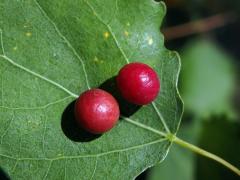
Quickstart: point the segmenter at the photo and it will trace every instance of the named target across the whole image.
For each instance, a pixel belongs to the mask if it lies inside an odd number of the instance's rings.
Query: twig
[[[162,30],[162,32],[164,35],[166,40],[170,40],[179,38],[187,36],[198,33],[202,33],[210,31],[214,29],[222,27],[228,24],[233,22],[237,19],[235,14],[233,13],[226,13],[222,14],[219,14],[202,19],[194,21],[179,25],[171,27],[166,28]]]
[[[201,155],[213,160],[221,164],[238,175],[239,177],[240,175],[240,170],[235,166],[234,166],[225,160],[216,155],[204,150],[185,141],[176,137],[173,137],[173,142],[177,143],[177,144],[190,150]]]

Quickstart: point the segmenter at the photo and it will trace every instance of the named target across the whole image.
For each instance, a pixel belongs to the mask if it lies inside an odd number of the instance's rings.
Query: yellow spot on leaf
[[[153,44],[153,38],[152,37],[148,37],[148,44],[151,45]]]
[[[129,26],[130,26],[130,23],[128,21],[126,25]]]
[[[94,60],[94,62],[97,63],[101,63],[101,64],[105,62],[103,60],[99,60],[95,55]]]
[[[12,48],[14,49],[13,50],[15,51],[19,48],[16,46]]]
[[[27,32],[24,34],[28,37],[31,37],[32,35],[32,33],[31,32]]]
[[[110,35],[109,32],[104,32],[104,38],[107,38],[105,39],[109,38]]]
[[[129,36],[129,32],[128,31],[124,31],[124,34],[125,36]]]

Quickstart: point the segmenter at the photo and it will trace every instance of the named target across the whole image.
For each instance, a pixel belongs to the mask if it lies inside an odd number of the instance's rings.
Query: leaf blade
[[[118,12],[114,16],[114,20],[111,25],[105,26],[97,19],[84,1],[35,1],[30,0],[23,2],[13,2],[16,13],[12,14],[7,13],[9,9],[13,13],[13,7],[6,2],[4,16],[8,21],[4,20],[2,30],[5,55],[1,55],[1,72],[6,68],[9,72],[5,75],[1,73],[1,79],[4,79],[2,87],[9,92],[1,91],[2,97],[1,104],[10,108],[0,108],[2,129],[1,127],[0,134],[5,134],[0,148],[1,164],[7,164],[3,167],[13,178],[20,178],[24,177],[40,179],[46,178],[51,179],[65,177],[72,179],[79,177],[96,179],[102,177],[109,179],[132,178],[148,167],[164,159],[171,143],[165,140],[159,135],[123,120],[110,132],[91,142],[74,142],[68,139],[62,131],[61,122],[61,117],[65,107],[70,103],[77,94],[91,87],[96,87],[107,79],[115,75],[120,67],[126,63],[126,59],[138,59],[154,67],[161,76],[162,91],[156,103],[156,109],[149,105],[142,108],[131,117],[137,122],[160,131],[165,131],[157,110],[161,108],[161,114],[166,120],[171,132],[176,133],[182,111],[182,104],[176,88],[180,65],[178,56],[166,50],[163,46],[163,38],[159,31],[159,23],[165,13],[164,6],[147,0],[140,3],[138,7],[131,6],[127,7],[124,0],[117,4]],[[95,154],[114,151],[114,149],[127,149],[127,151],[120,152],[92,158],[85,155],[90,154]],[[19,69],[8,64],[6,57],[25,68],[35,73],[19,71]],[[126,12],[130,12],[131,7],[134,13],[131,20],[120,18]],[[6,125],[11,121],[11,117],[15,117],[12,124],[6,134]],[[104,6],[97,0],[94,5],[98,5],[98,14]],[[149,27],[143,24],[139,14],[144,14],[144,22],[148,23]],[[24,20],[16,15],[21,12],[25,16]],[[58,157],[69,157],[62,162]],[[80,172],[79,167],[86,167]],[[9,82],[6,81],[7,77],[11,77]],[[106,1],[111,5],[112,1]],[[147,144],[145,147],[140,144]],[[136,149],[131,147],[141,147]],[[70,157],[80,157],[75,159]],[[56,104],[52,102],[61,102]],[[15,37],[11,38],[14,33]],[[140,9],[140,13],[136,11]]]

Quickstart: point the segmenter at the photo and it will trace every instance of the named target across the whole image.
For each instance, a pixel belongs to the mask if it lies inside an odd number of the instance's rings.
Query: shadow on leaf
[[[74,108],[75,101],[73,101],[67,106],[62,115],[62,117],[61,126],[64,133],[70,140],[77,142],[88,142],[96,139],[100,137],[102,135],[96,135],[88,132],[79,126],[76,120],[75,121]],[[141,106],[132,104],[123,99],[118,90],[116,84],[116,76],[113,77],[107,80],[98,87],[108,92],[114,96],[118,102],[119,104],[121,115],[127,117],[131,116],[141,108]]]
[[[79,126],[76,120],[75,121],[74,108],[75,101],[73,101],[67,106],[62,115],[62,117],[61,126],[64,133],[70,140],[77,142],[89,142],[96,139],[100,137],[102,135],[96,135],[88,132]]]
[[[10,177],[4,172],[2,168],[0,168],[0,179],[3,180],[10,180]]]
[[[114,96],[118,102],[119,103],[120,111],[122,116],[128,117],[132,115],[138,111],[141,107],[142,106],[132,104],[128,102],[124,99],[123,98],[118,90],[116,83],[116,76],[113,77],[107,80],[99,86],[99,88],[104,90],[108,92]]]

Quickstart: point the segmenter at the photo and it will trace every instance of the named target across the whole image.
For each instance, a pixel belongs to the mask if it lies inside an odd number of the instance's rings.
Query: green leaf
[[[235,115],[233,108],[231,104],[234,91],[236,74],[234,68],[231,63],[232,59],[226,52],[215,44],[215,43],[205,39],[195,39],[187,44],[185,48],[183,48],[182,53],[183,64],[182,68],[181,81],[181,90],[183,99],[184,99],[186,110],[191,112],[195,114],[196,116],[205,118],[210,116],[212,114],[225,114],[230,117],[234,117]]]
[[[1,53],[0,59],[0,164],[2,169],[14,179],[132,179],[147,168],[163,160],[166,155],[171,144],[166,138],[166,133],[176,133],[179,125],[182,112],[182,103],[176,87],[180,68],[180,62],[177,53],[166,50],[163,45],[163,36],[159,33],[159,28],[166,11],[164,4],[149,0],[114,1],[108,0],[47,0],[26,0],[22,1],[6,0],[0,0]],[[123,65],[132,61],[140,61],[151,65],[159,74],[161,81],[161,93],[155,102],[140,109],[128,118],[122,117],[116,127],[101,136],[85,142],[79,139],[71,139],[64,131],[65,125],[62,120],[73,121],[71,102],[82,92],[90,88],[98,87],[107,80],[115,76]],[[75,134],[82,133],[73,131],[69,133]]]
[[[170,150],[168,155],[163,163],[151,168],[148,174],[148,180],[160,180],[158,179],[165,180],[191,180],[195,179],[196,164],[195,166],[195,164],[196,154],[195,154],[187,149],[185,149],[174,143]],[[201,124],[198,124],[202,122],[203,121],[193,121],[190,123],[186,124],[182,124],[182,126],[178,133],[178,136],[183,139],[185,139],[189,142],[196,144],[198,139],[199,133],[200,130],[201,132]],[[174,173],[172,173],[172,169],[174,169]]]

